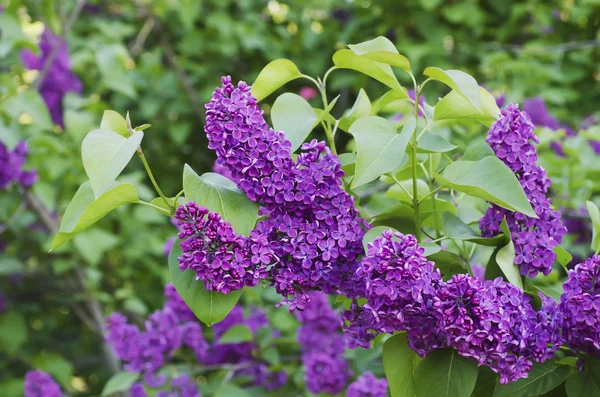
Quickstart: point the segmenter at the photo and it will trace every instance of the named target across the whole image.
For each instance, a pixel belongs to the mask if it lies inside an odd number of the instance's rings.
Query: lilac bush
[[[64,397],[60,387],[50,375],[40,370],[33,370],[25,373],[24,393],[24,397]]]
[[[72,73],[67,45],[65,41],[60,37],[54,34],[50,29],[46,28],[41,37],[39,45],[40,53],[38,56],[28,49],[22,51],[21,58],[23,64],[27,69],[40,71],[42,74],[46,71],[46,75],[39,88],[41,95],[45,102],[48,108],[53,121],[57,125],[64,127],[63,112],[63,98],[69,92],[81,93],[82,89],[82,84],[78,77]]]
[[[512,104],[504,108],[499,119],[491,128],[486,139],[496,154],[517,176],[538,218],[529,217],[521,213],[507,210],[495,204],[491,204],[485,215],[479,222],[483,237],[490,237],[501,233],[501,223],[505,218],[513,239],[516,253],[515,264],[519,265],[521,275],[535,277],[538,273],[549,274],[556,257],[553,249],[561,243],[566,230],[561,220],[561,214],[550,207],[550,199],[546,197],[551,184],[545,170],[537,164],[537,156],[535,147],[532,142],[538,142],[534,132],[534,126],[526,112],[518,110],[518,106]]]
[[[25,187],[28,187],[34,184],[38,180],[37,172],[33,170],[28,171],[23,169],[25,163],[27,158],[28,148],[25,142],[20,141],[12,151],[7,148],[1,141],[0,144],[0,190],[5,190],[10,184],[18,184]]]
[[[387,391],[388,385],[386,380],[375,377],[371,371],[367,371],[362,374],[352,383],[348,387],[346,391],[346,397],[387,397]]]

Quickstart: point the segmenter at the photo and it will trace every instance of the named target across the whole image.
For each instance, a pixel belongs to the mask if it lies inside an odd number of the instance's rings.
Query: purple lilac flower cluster
[[[171,284],[165,286],[165,303],[163,308],[151,314],[145,322],[145,327],[142,331],[135,325],[129,323],[126,317],[118,313],[111,314],[107,319],[107,340],[119,358],[125,362],[124,369],[143,374],[143,381],[134,385],[130,391],[131,396],[146,396],[146,387],[158,389],[165,392],[159,395],[170,396],[169,390],[179,391],[179,395],[188,397],[201,396],[192,380],[184,375],[170,379],[158,372],[180,348],[187,348],[193,352],[198,363],[206,365],[249,363],[247,367],[238,371],[237,375],[249,376],[251,384],[255,386],[262,386],[270,390],[282,387],[288,378],[284,371],[270,372],[265,364],[256,360],[252,353],[256,347],[254,342],[223,344],[218,341],[232,325],[245,324],[255,335],[259,328],[268,327],[268,321],[263,310],[255,309],[245,319],[242,307],[236,306],[223,321],[214,325],[214,343],[209,344],[204,337],[201,325]]]
[[[207,120],[205,129],[211,149],[217,153],[217,165],[226,167],[234,180],[238,180],[238,186],[251,200],[261,204],[260,214],[263,218],[249,237],[255,242],[251,250],[261,265],[268,266],[272,282],[278,292],[285,297],[293,296],[291,308],[302,308],[308,300],[306,290],[320,289],[328,293],[342,292],[355,297],[354,287],[347,275],[353,273],[358,263],[357,259],[363,252],[361,241],[368,224],[358,217],[353,198],[342,187],[343,172],[339,160],[324,143],[315,140],[302,146],[303,151],[294,162],[291,155],[291,144],[281,131],[274,131],[269,128],[247,83],[240,82],[236,88],[229,77],[223,77],[223,86],[216,89],[211,100],[207,105]]]
[[[303,325],[298,328],[297,339],[302,349],[302,361],[306,370],[305,379],[307,390],[315,394],[322,393],[337,394],[342,391],[352,374],[347,361],[343,357],[345,347],[343,335],[337,331],[341,329],[341,318],[329,304],[328,296],[320,292],[314,291],[309,293],[309,300],[303,311],[297,311],[296,316]]]
[[[60,387],[50,375],[40,370],[33,370],[26,373],[24,385],[24,397],[64,397]]]
[[[13,183],[17,183],[27,188],[37,181],[38,176],[36,170],[28,171],[23,170],[23,166],[27,158],[28,150],[26,143],[22,141],[20,141],[12,152],[0,141],[0,190],[6,189],[10,185]]]
[[[202,395],[199,390],[197,384],[190,378],[189,374],[184,374],[172,377],[169,383],[165,382],[159,386],[154,387],[162,387],[157,393],[151,395],[158,397],[201,397]],[[130,388],[129,393],[129,397],[148,397],[149,395],[143,382],[135,382]]]
[[[535,277],[539,272],[548,275],[556,258],[554,250],[561,242],[566,230],[561,220],[561,214],[550,207],[550,199],[546,197],[551,181],[542,167],[536,164],[538,159],[535,147],[532,142],[539,143],[533,131],[534,127],[527,113],[520,111],[517,105],[510,104],[502,110],[500,117],[491,127],[486,140],[496,154],[516,175],[538,218],[532,218],[520,213],[511,211],[492,204],[479,222],[483,237],[490,237],[500,234],[502,219],[506,219],[515,247],[516,256],[515,264],[519,265],[521,275]]]
[[[499,278],[485,281],[466,274],[455,275],[447,282],[443,281],[433,262],[427,261],[414,236],[397,233],[388,230],[368,245],[368,251],[355,275],[365,279],[364,297],[368,300],[361,307],[356,303],[344,313],[346,333],[350,347],[358,345],[368,347],[371,340],[379,333],[392,333],[396,331],[406,331],[409,346],[423,357],[434,349],[450,347],[456,349],[459,354],[477,360],[478,364],[487,366],[500,375],[500,383],[507,383],[526,376],[534,361],[543,361],[551,357],[561,342],[556,313],[556,304],[550,300],[545,300],[542,310],[536,313],[530,303],[530,297],[517,288]]]
[[[39,56],[26,49],[21,52],[21,59],[26,69],[39,70],[41,74],[46,69],[47,73],[40,87],[40,92],[48,108],[54,123],[64,128],[63,115],[63,106],[62,102],[65,95],[69,92],[81,93],[82,89],[82,84],[78,77],[72,73],[70,63],[68,49],[65,41],[47,28],[43,33],[39,44],[40,52]],[[47,66],[46,64],[51,61],[53,62]],[[49,59],[54,55],[54,60]]]
[[[405,235],[386,230],[368,246],[368,250],[355,274],[356,278],[364,279],[365,289],[361,295],[368,301],[361,307],[355,301],[349,311],[344,311],[344,319],[349,323],[344,329],[349,347],[353,348],[357,346],[368,348],[372,339],[379,333],[392,333],[397,330],[406,330],[410,347],[422,356],[437,348],[444,347],[444,339],[439,336],[435,326],[435,318],[430,310],[437,290],[442,282],[440,271],[434,268],[434,263],[427,260],[423,254],[424,250],[418,246],[416,238],[411,235]]]
[[[565,292],[561,297],[559,307],[563,336],[566,344],[571,348],[600,357],[600,256],[596,255],[577,265],[573,270],[569,270],[567,280],[563,286]]]
[[[366,371],[352,383],[348,387],[346,391],[346,397],[387,397],[388,382],[385,378],[381,379],[374,376],[372,372]]]
[[[258,285],[258,280],[266,276],[266,265],[261,261],[261,252],[262,242],[253,241],[253,237],[238,236],[229,222],[224,221],[218,213],[209,212],[205,207],[199,207],[195,202],[188,202],[177,209],[175,216],[180,231],[177,236],[182,240],[180,244],[184,253],[179,259],[179,266],[182,271],[190,268],[196,272],[196,279],[203,280],[206,289],[226,293],[248,286]]]

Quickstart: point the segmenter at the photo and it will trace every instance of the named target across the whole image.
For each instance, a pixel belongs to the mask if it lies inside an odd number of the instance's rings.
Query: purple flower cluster
[[[368,246],[368,250],[355,274],[356,278],[365,280],[365,289],[361,295],[368,301],[361,308],[355,301],[350,310],[344,312],[344,319],[350,323],[344,326],[348,344],[352,348],[359,346],[368,348],[371,340],[379,333],[392,333],[397,330],[407,331],[407,338],[412,349],[422,356],[439,347],[443,347],[443,339],[438,336],[435,329],[435,320],[430,311],[437,289],[442,281],[439,270],[434,269],[434,263],[426,260],[423,248],[419,247],[414,236],[401,234],[386,230]]]
[[[348,387],[346,391],[346,397],[387,397],[388,382],[385,378],[381,379],[374,376],[372,372],[366,371],[352,383]]]
[[[160,387],[161,389],[157,393],[151,395],[158,397],[200,397],[202,396],[195,381],[190,378],[189,374],[183,374],[171,378],[169,383],[166,382],[166,378],[162,378],[159,383],[152,386],[152,388]],[[129,397],[148,397],[149,395],[145,387],[143,382],[137,382],[131,386],[129,392]]]
[[[64,397],[60,387],[50,375],[40,370],[33,370],[26,373],[24,385],[24,397]]]
[[[477,360],[478,364],[487,366],[500,374],[500,383],[507,383],[526,376],[534,360],[543,361],[551,357],[561,342],[556,313],[556,304],[546,299],[541,312],[536,312],[530,304],[530,298],[519,289],[499,278],[485,281],[466,274],[455,275],[447,282],[443,281],[433,262],[427,261],[414,236],[397,233],[388,230],[368,245],[368,251],[355,275],[365,280],[364,303],[361,307],[356,302],[343,316],[348,323],[345,327],[349,345],[368,347],[371,340],[379,333],[392,333],[398,331],[406,331],[409,346],[422,357],[435,349],[450,347],[456,349],[459,354]]]
[[[195,202],[188,202],[177,209],[175,216],[180,231],[178,237],[182,240],[180,244],[184,253],[179,259],[179,266],[182,271],[190,268],[196,272],[196,279],[203,280],[207,290],[217,291],[225,294],[244,287],[257,285],[260,278],[264,278],[267,269],[261,259],[262,253],[258,251],[262,243],[253,241],[253,237],[238,236],[229,222],[222,220],[220,215],[209,211],[204,207],[199,207]]]
[[[539,142],[533,131],[534,127],[527,113],[519,111],[518,106],[511,104],[503,109],[499,118],[491,127],[486,140],[496,154],[516,175],[538,218],[532,218],[520,213],[510,211],[493,204],[479,222],[483,237],[490,237],[500,234],[502,219],[506,219],[515,247],[516,256],[515,264],[519,265],[521,275],[535,277],[539,272],[548,275],[556,258],[554,250],[561,242],[566,230],[561,220],[561,214],[550,207],[550,199],[546,198],[551,182],[544,169],[537,164],[537,152],[532,142]]]
[[[560,300],[559,309],[561,316],[561,324],[565,343],[571,348],[600,357],[600,256],[594,256],[577,265],[573,270],[569,270],[567,280],[563,286],[564,292]]]
[[[347,275],[353,273],[358,264],[357,257],[363,253],[361,242],[368,224],[359,218],[353,199],[342,187],[343,172],[339,160],[324,143],[315,140],[302,146],[303,151],[294,162],[291,155],[291,143],[285,139],[284,133],[269,128],[248,86],[242,81],[235,88],[230,77],[223,77],[223,86],[216,89],[207,108],[206,132],[210,147],[217,153],[217,164],[227,168],[240,189],[252,200],[261,204],[260,214],[263,218],[249,237],[256,243],[253,250],[262,265],[268,266],[272,282],[278,292],[285,297],[293,296],[291,308],[302,308],[307,302],[306,290],[320,289],[328,293],[342,292],[354,297],[354,287]]]
[[[27,158],[28,150],[26,143],[22,141],[20,141],[12,152],[0,141],[0,190],[5,189],[14,182],[26,187],[30,186],[37,181],[38,176],[36,170],[28,171],[23,170],[23,166]]]
[[[47,28],[43,33],[39,44],[40,52],[39,56],[27,49],[22,51],[21,58],[23,64],[27,69],[38,70],[42,73],[47,69],[47,73],[40,87],[40,92],[48,108],[54,123],[64,128],[63,115],[63,106],[62,102],[65,95],[69,92],[81,93],[82,89],[82,84],[78,77],[72,73],[69,58],[68,48],[65,41]],[[51,64],[46,65],[50,60],[51,55],[55,57]],[[57,51],[55,55],[53,53]]]
[[[270,372],[266,364],[256,359],[253,354],[256,349],[255,342],[231,343],[220,343],[221,338],[233,325],[246,325],[255,335],[260,328],[267,328],[269,324],[264,311],[254,308],[246,318],[241,306],[236,306],[223,321],[214,325],[213,343],[208,343],[204,337],[200,324],[172,285],[168,284],[165,288],[165,303],[162,309],[151,314],[145,322],[145,327],[142,331],[135,325],[130,324],[124,316],[118,313],[111,314],[107,319],[107,340],[119,358],[125,362],[124,370],[143,374],[143,381],[131,387],[130,396],[147,396],[145,387],[162,388],[158,396],[200,396],[194,383],[187,375],[170,379],[158,372],[181,348],[186,348],[193,352],[197,362],[203,365],[238,364],[248,362],[248,366],[236,371],[236,375],[250,377],[250,384],[254,386],[262,386],[270,390],[281,388],[288,379],[285,371]]]
[[[306,370],[305,379],[307,390],[315,394],[322,393],[337,394],[341,392],[352,374],[349,368],[348,363],[343,357],[345,347],[343,335],[338,332],[341,328],[341,318],[329,304],[328,296],[320,292],[314,291],[309,293],[309,299],[303,311],[297,311],[296,316],[303,325],[298,328],[297,339],[302,349],[302,361]]]

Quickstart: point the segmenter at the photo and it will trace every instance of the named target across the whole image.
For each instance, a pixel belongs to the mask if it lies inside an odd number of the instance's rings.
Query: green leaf
[[[441,246],[435,243],[427,242],[421,242],[423,243],[419,243],[419,246],[424,249],[424,251],[423,255],[427,257],[428,257],[437,253],[441,251]]]
[[[213,397],[252,397],[252,395],[249,391],[242,389],[235,385],[230,383],[226,383],[221,385],[215,393]]]
[[[477,121],[489,126],[495,122],[500,112],[495,99],[489,92],[482,87],[479,86],[481,106],[481,111],[474,106],[458,92],[454,90],[449,93],[445,96],[436,104],[433,118],[435,121],[459,119]]]
[[[577,372],[566,379],[566,392],[568,397],[579,397],[600,396],[600,362],[593,357],[587,356],[585,359],[585,363],[581,372]]]
[[[355,172],[356,154],[352,153],[343,153],[339,155],[338,156],[339,160],[342,167],[342,169],[345,173],[346,176],[353,176]]]
[[[413,380],[416,368],[421,360],[415,352],[408,347],[406,335],[403,333],[394,335],[385,342],[383,346],[382,358],[386,377],[389,386],[391,397],[414,397],[414,389]]]
[[[93,228],[76,235],[73,240],[75,246],[86,262],[93,266],[97,266],[100,262],[104,254],[119,242],[119,238],[113,234],[97,228]]]
[[[5,58],[14,47],[25,46],[34,51],[36,51],[36,46],[30,43],[22,30],[20,22],[17,16],[13,15],[6,11],[0,13],[0,26],[2,29],[0,36],[0,59]]]
[[[351,50],[343,49],[336,52],[333,56],[333,62],[336,67],[342,69],[349,69],[357,71],[373,78],[404,95],[408,96],[405,89],[400,85],[393,72],[390,66],[382,63],[376,62],[360,56]]]
[[[570,368],[567,366],[561,366],[552,360],[548,360],[543,363],[534,363],[527,378],[520,379],[514,382],[505,385],[497,384],[494,393],[493,397],[521,397],[538,396],[550,391],[562,383],[568,376]]]
[[[302,76],[296,65],[292,61],[285,59],[279,59],[271,62],[263,68],[252,86],[251,91],[252,95],[259,101],[265,98],[288,82]]]
[[[9,355],[13,355],[17,353],[21,347],[28,339],[28,329],[26,321],[22,314],[15,312],[5,312],[0,315],[0,351],[4,352]]]
[[[192,201],[207,208],[213,212],[219,213],[223,219],[231,223],[231,224],[238,234],[244,235],[248,235],[255,225],[258,217],[258,204],[247,199],[246,195],[237,188],[236,184],[224,176],[214,173],[206,173],[199,177],[187,163],[184,168],[183,177],[183,187],[187,202]]]
[[[24,114],[29,114],[39,130],[50,130],[53,128],[53,124],[45,102],[37,91],[32,89],[28,89],[9,97],[4,101],[2,106],[4,111],[13,119],[19,119],[20,116]]]
[[[274,103],[271,110],[271,117],[274,130],[283,131],[287,140],[292,143],[291,152],[293,152],[300,147],[306,138],[317,124],[319,117],[315,111],[307,101],[298,95],[290,93],[284,93],[277,98]]]
[[[177,291],[184,301],[197,317],[201,321],[209,326],[221,321],[225,318],[237,303],[242,293],[242,289],[232,291],[228,294],[204,290],[204,282],[200,280],[196,280],[196,274],[192,269],[180,270],[178,258],[183,253],[178,240],[173,246],[168,259],[169,268],[171,279]]]
[[[413,182],[411,178],[407,180],[399,181],[399,184],[396,183],[389,188],[386,193],[386,197],[392,198],[396,200],[410,203],[413,199],[407,195],[406,190],[412,195],[413,193]],[[419,201],[428,194],[430,193],[429,185],[423,180],[417,178],[417,197]],[[400,184],[404,189],[399,186]]]
[[[486,238],[479,236],[477,232],[476,232],[459,218],[450,212],[444,212],[442,215],[442,224],[445,236],[455,240],[469,241],[477,244],[489,246],[497,246],[504,240],[504,236],[500,235],[490,238]]]
[[[417,146],[417,152],[422,153],[441,153],[448,152],[453,150],[458,147],[450,143],[441,136],[428,131],[419,139]]]
[[[450,188],[494,203],[509,210],[519,212],[531,217],[537,217],[519,182],[513,173],[501,160],[494,156],[490,156],[478,161],[460,161],[449,164],[445,169],[442,175],[436,173],[436,180],[444,187]]]
[[[592,222],[593,228],[593,236],[591,246],[592,251],[597,252],[600,250],[600,211],[594,203],[590,201],[586,201],[586,206],[590,216]]]
[[[366,232],[363,238],[362,244],[366,253],[368,250],[368,244],[372,242],[377,238],[382,236],[382,233],[386,230],[390,230],[390,229],[394,232],[398,231],[391,227],[385,226],[376,226]]]
[[[0,121],[0,141],[8,150],[12,151],[16,147],[20,140],[19,134],[15,130],[15,129],[5,125],[1,118]]]
[[[354,53],[368,59],[385,64],[398,67],[410,73],[411,72],[409,60],[404,56],[398,53],[398,51],[394,44],[387,38],[383,36],[376,37],[378,38],[357,44],[348,46]]]
[[[128,391],[131,386],[139,379],[140,375],[136,373],[130,372],[121,371],[110,378],[106,383],[102,391],[101,397],[107,397],[115,393],[124,392]]]
[[[61,355],[54,353],[48,353],[42,352],[35,356],[32,361],[34,367],[42,370],[50,374],[61,384],[66,387],[71,386],[71,379],[73,371],[73,365],[63,357]]]
[[[122,45],[116,44],[102,46],[96,53],[96,63],[102,77],[102,81],[106,87],[134,99],[137,97],[137,93],[132,83],[132,77],[130,72],[126,66],[130,59],[126,49]]]
[[[573,257],[568,251],[560,246],[557,246],[554,250],[555,255],[556,253],[556,259],[559,263],[565,270],[566,271],[568,271],[567,266],[571,261],[572,261]]]
[[[450,279],[454,275],[459,274],[463,274],[467,273],[467,270],[462,259],[456,254],[452,252],[445,250],[439,250],[438,252],[432,253],[427,256],[429,260],[433,261],[438,269],[439,269],[443,279],[446,280]]]
[[[489,368],[490,367],[484,366],[479,367],[479,372],[475,388],[471,397],[492,397],[494,390],[495,386],[498,382],[498,375]]]
[[[122,184],[115,181],[110,189],[95,201],[90,181],[85,181],[79,188],[66,210],[61,222],[59,229],[59,233],[55,236],[51,250],[55,249],[62,245],[74,237],[78,233],[84,230],[98,221],[115,208],[130,203],[138,203],[139,201],[135,187],[130,184]]]
[[[478,367],[475,361],[462,357],[453,349],[445,349],[434,351],[424,358],[417,367],[414,375],[415,397],[469,397],[474,389],[478,374]]]
[[[497,253],[495,258],[496,262],[510,283],[522,289],[523,287],[521,276],[519,271],[519,267],[514,263],[515,255],[515,251],[514,244],[511,240],[508,244],[499,249]]]
[[[356,140],[357,148],[357,156],[355,176],[352,182],[352,188],[365,184],[388,172],[393,171],[399,167],[405,154],[406,147],[413,132],[415,122],[414,118],[407,121],[400,135],[390,122],[383,118],[376,116],[368,116],[359,119],[353,123],[349,130]]]
[[[254,336],[251,330],[245,325],[238,324],[231,327],[218,339],[218,343],[223,344],[230,344],[237,343],[248,342],[253,340]]]
[[[82,143],[82,157],[84,168],[90,180],[96,199],[106,192],[127,165],[139,147],[144,134],[143,132],[136,132],[131,137],[127,138],[120,135],[115,131],[104,129],[97,129],[90,132],[84,139]]]
[[[351,125],[359,118],[371,115],[371,102],[367,95],[365,91],[361,88],[353,106],[347,114],[340,118],[339,124],[339,128],[347,132]]]
[[[170,210],[170,209],[166,204],[163,198],[161,197],[157,197],[153,199],[152,199],[150,203],[165,210]],[[171,206],[175,206],[176,208],[181,205],[185,204],[186,201],[184,197],[180,196],[178,199],[178,203],[176,205],[175,202],[175,198],[173,197],[171,198],[167,197],[167,201]]]
[[[402,100],[410,99],[405,91],[390,90],[383,95],[375,101],[372,105],[372,115],[375,115],[386,108],[386,106],[393,102]]]
[[[112,110],[106,110],[103,114],[100,127],[102,129],[106,129],[111,130],[116,132],[120,135],[124,137],[129,137],[129,133],[126,119],[117,112]]]
[[[427,67],[423,73],[423,74],[441,82],[453,89],[465,99],[479,111],[481,110],[480,97],[480,88],[476,80],[468,74],[459,70],[445,70],[435,67]]]

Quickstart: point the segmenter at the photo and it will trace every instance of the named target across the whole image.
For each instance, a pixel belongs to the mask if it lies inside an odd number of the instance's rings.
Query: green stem
[[[408,196],[411,200],[413,199],[413,195],[400,183],[393,173],[388,174],[392,177],[395,182]]]
[[[412,195],[414,213],[415,223],[415,235],[418,242],[421,242],[421,227],[419,205],[418,195],[417,172],[417,160],[416,156],[417,146],[417,123],[415,123],[415,128],[412,137],[411,153],[412,169],[413,191],[413,197]],[[415,120],[418,120],[418,105],[421,92],[419,87],[415,86],[415,99],[414,114]]]
[[[168,208],[173,212],[173,208],[169,202],[167,198],[163,193],[157,183],[150,168],[148,163],[142,150],[140,146],[137,151],[140,158],[152,183],[156,191],[163,200]]]
[[[177,209],[179,205],[178,204],[179,198],[184,194],[184,190],[182,189],[175,197],[173,201],[173,206],[172,213],[174,216],[176,209]]]
[[[326,119],[324,121],[326,126],[325,131],[329,145],[331,149],[332,153],[337,155],[334,139],[334,135],[331,128],[330,122]],[[322,98],[324,109],[326,109],[329,105],[327,98],[325,82],[324,82],[319,85],[319,89]]]
[[[440,187],[433,189],[434,184],[435,180],[433,176],[433,161],[432,156],[433,155],[429,154],[429,176],[430,174],[429,183],[430,192],[432,203],[434,222],[434,226],[436,234],[436,238],[440,238],[440,230],[438,218],[437,213],[437,206],[435,194],[442,188]]]
[[[141,200],[137,203],[142,204],[151,207],[165,215],[169,216],[170,218],[173,214],[173,212],[165,209],[163,208],[147,202]]]

